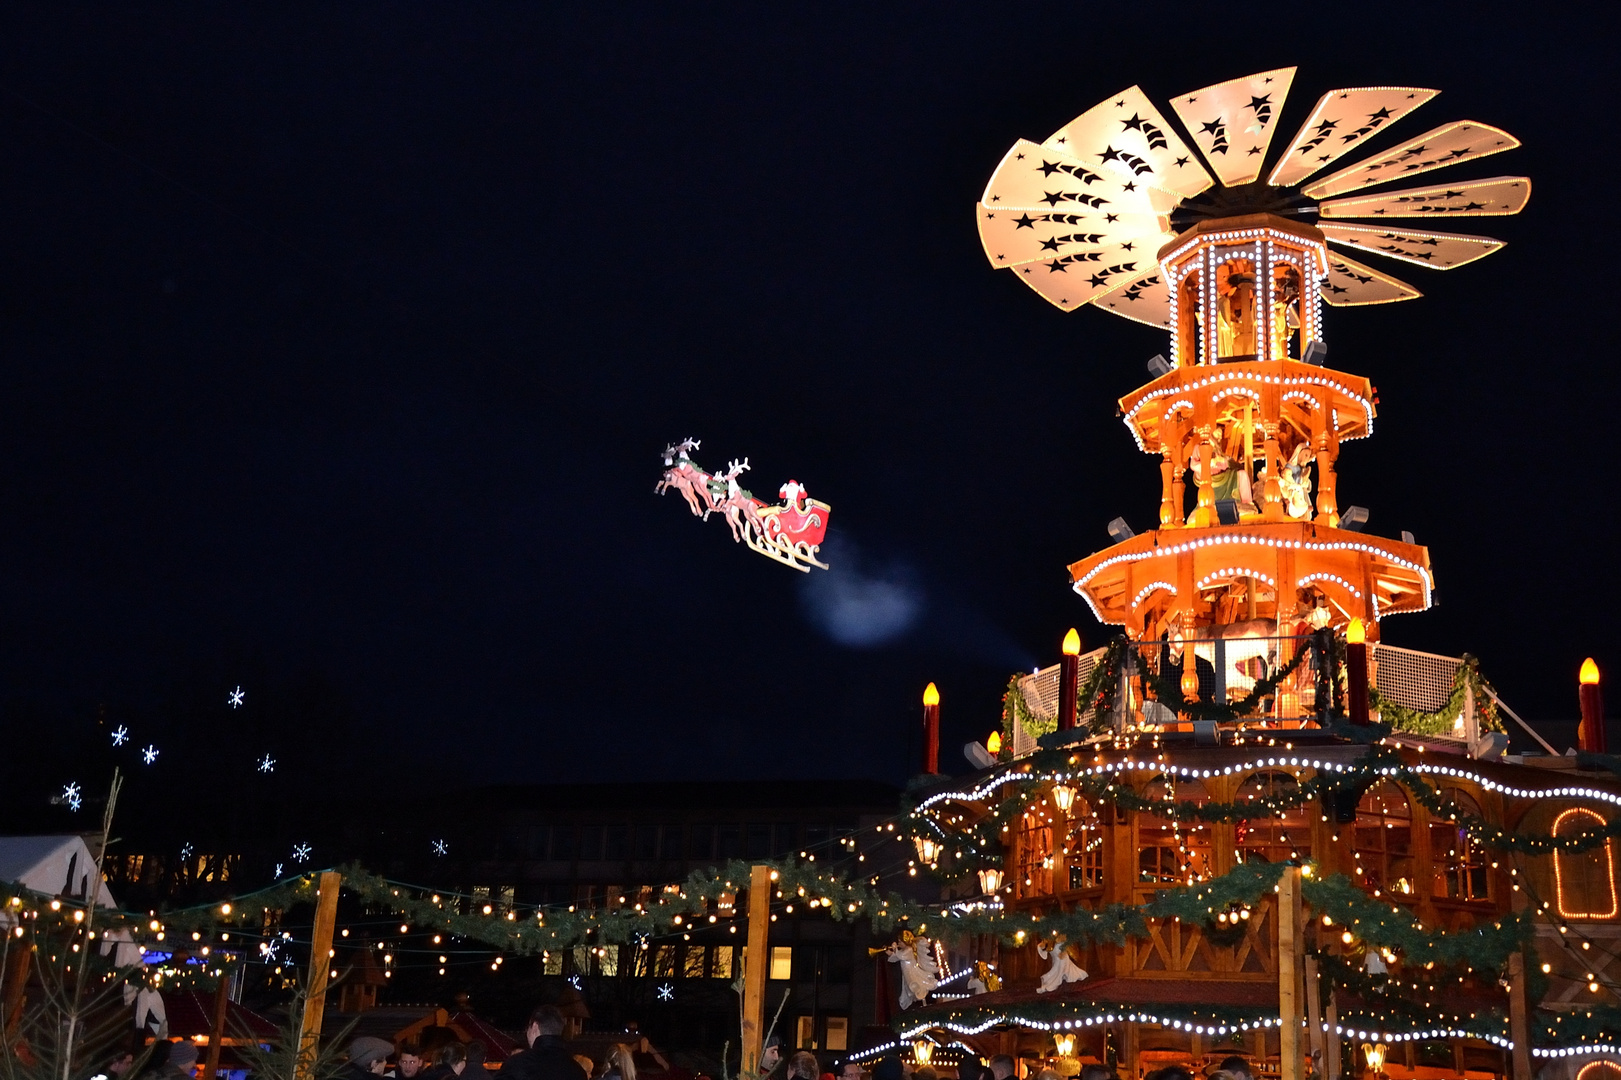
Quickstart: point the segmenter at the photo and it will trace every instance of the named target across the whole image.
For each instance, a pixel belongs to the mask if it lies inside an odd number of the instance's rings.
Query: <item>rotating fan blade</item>
[[[1318,226],[1329,241],[1338,245],[1347,246],[1435,269],[1451,269],[1487,256],[1505,246],[1503,242],[1488,237],[1417,230],[1404,230],[1393,227],[1356,224],[1333,224],[1325,222]]]
[[[1136,259],[1110,264],[1076,261],[1069,255],[1046,263],[1030,263],[1014,268],[1020,279],[1055,306],[1065,310],[1074,310],[1122,286],[1140,274],[1145,266],[1154,267],[1151,254],[1145,259]]]
[[[1506,131],[1473,121],[1458,121],[1434,129],[1376,157],[1345,168],[1302,189],[1311,198],[1322,199],[1463,162],[1473,160],[1518,147],[1521,142]]]
[[[1095,300],[1094,306],[1132,320],[1162,329],[1170,327],[1170,295],[1157,265],[1109,293]]]
[[[1505,176],[1456,184],[1409,189],[1331,200],[1321,203],[1317,209],[1322,219],[1374,217],[1409,217],[1504,216],[1516,214],[1525,206],[1530,194],[1530,180],[1526,177]]]
[[[1180,200],[1176,194],[1160,190],[1145,180],[1092,169],[1068,154],[1020,139],[1007,153],[988,183],[981,201],[987,206],[1082,213],[1115,214],[1167,214]]]
[[[1072,257],[1071,262],[1116,262],[1153,256],[1172,235],[1165,217],[1146,214],[1091,214],[1051,213],[986,206],[982,203],[975,208],[979,231],[987,258],[996,267],[1018,266],[1028,262]]]
[[[1110,97],[1069,122],[1041,144],[1046,148],[1062,152],[1084,164],[1108,170],[1127,179],[1147,182],[1187,199],[1211,187],[1212,181],[1191,149],[1186,146],[1140,88],[1134,86]]]
[[[1371,135],[1398,121],[1440,93],[1431,89],[1399,87],[1366,87],[1331,90],[1319,99],[1311,114],[1269,176],[1267,182],[1274,186],[1294,186],[1359,146]]]
[[[1332,306],[1345,307],[1389,303],[1417,298],[1423,294],[1410,285],[1336,253],[1331,253],[1329,259],[1329,272],[1322,285],[1323,299]]]
[[[1225,186],[1233,187],[1257,180],[1296,68],[1288,67],[1231,80],[1173,97],[1172,106],[1207,161]]]

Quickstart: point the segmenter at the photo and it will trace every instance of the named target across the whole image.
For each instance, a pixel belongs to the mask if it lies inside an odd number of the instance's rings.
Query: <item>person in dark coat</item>
[[[528,1048],[508,1059],[499,1072],[503,1080],[590,1080],[562,1041],[563,1019],[556,1006],[541,1005],[531,1013],[525,1034]]]
[[[349,1059],[338,1072],[338,1080],[372,1080],[383,1075],[387,1064],[387,1059],[394,1049],[393,1045],[385,1039],[363,1036],[353,1040],[349,1049]]]
[[[467,1063],[467,1055],[461,1043],[451,1042],[440,1047],[435,1056],[435,1064],[421,1074],[421,1080],[456,1080],[464,1073]]]

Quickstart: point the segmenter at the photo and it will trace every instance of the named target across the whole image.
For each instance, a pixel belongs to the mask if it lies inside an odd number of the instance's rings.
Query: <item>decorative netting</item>
[[[1437,711],[1446,705],[1453,690],[1457,671],[1463,659],[1379,644],[1369,649],[1372,681],[1381,697],[1405,708],[1429,712]]]

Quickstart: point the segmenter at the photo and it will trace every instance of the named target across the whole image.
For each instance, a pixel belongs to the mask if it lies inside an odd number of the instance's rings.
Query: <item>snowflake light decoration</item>
[[[231,708],[237,708],[243,705],[245,700],[245,693],[238,684],[234,690],[228,693],[228,703]]]
[[[59,802],[66,803],[72,811],[78,811],[82,804],[81,790],[77,782],[71,782],[64,786]]]
[[[276,761],[267,754],[257,763],[257,770],[261,773],[268,773],[273,772]]]
[[[143,763],[149,765],[154,763],[161,752],[150,743],[149,746],[142,751],[142,757]]]
[[[180,853],[182,860],[189,860],[193,852],[193,846],[189,841],[182,846]]]
[[[673,1001],[673,985],[666,983],[657,987],[658,1000],[663,1001]]]
[[[433,851],[436,856],[445,856],[448,852],[448,842],[442,839],[431,842]]]
[[[112,742],[115,747],[121,746],[127,741],[129,732],[126,725],[121,725],[111,732]]]
[[[274,960],[278,953],[280,943],[278,939],[273,938],[259,944],[259,952],[262,958],[267,961]]]
[[[279,862],[275,864],[273,875],[274,879],[279,880],[283,877],[283,864]]]
[[[580,976],[576,974],[568,977],[568,982],[577,990],[582,989],[582,985]]]
[[[293,859],[297,862],[301,863],[307,861],[310,857],[312,848],[307,844],[296,844],[293,850]]]

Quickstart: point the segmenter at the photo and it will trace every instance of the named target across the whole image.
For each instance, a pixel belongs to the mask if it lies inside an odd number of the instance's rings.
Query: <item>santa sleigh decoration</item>
[[[738,477],[750,468],[747,458],[730,462],[725,474],[708,474],[691,459],[689,452],[700,448],[700,442],[690,438],[666,447],[663,453],[664,473],[654,492],[662,495],[672,487],[683,495],[694,514],[706,520],[712,514],[721,514],[732,530],[733,538],[755,551],[805,573],[813,567],[828,569],[816,556],[826,532],[831,506],[809,497],[804,486],[791,479],[778,490],[783,505],[766,505],[738,483]]]

